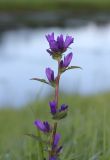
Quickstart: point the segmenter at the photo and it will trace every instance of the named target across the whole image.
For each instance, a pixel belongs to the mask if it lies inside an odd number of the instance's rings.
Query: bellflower
[[[61,135],[57,133],[56,134],[54,140],[53,146],[51,147],[56,148],[58,145],[59,141],[61,137]]]
[[[37,128],[41,131],[45,133],[48,133],[52,131],[52,128],[48,122],[46,121],[43,122],[39,120],[36,120],[34,123]]]
[[[59,35],[55,41],[54,34],[55,33],[51,33],[51,34],[46,35],[46,38],[49,44],[50,48],[51,49],[47,49],[47,52],[51,55],[54,57],[52,58],[56,57],[61,56],[61,54],[65,52],[70,45],[72,44],[74,39],[72,39],[74,38],[70,36],[66,36],[65,41],[63,36],[61,33],[60,37]]]
[[[57,110],[56,106],[57,108],[57,104],[56,101],[52,101],[50,102],[49,103],[51,112],[53,115],[56,114]]]
[[[72,59],[73,55],[72,51],[71,53],[69,53],[65,58],[64,56],[64,60],[61,60],[60,63],[60,69],[62,69],[68,67]]]
[[[59,110],[59,112],[66,111],[68,109],[68,105],[64,104],[62,104]]]
[[[53,115],[57,114],[55,113],[66,111],[68,109],[68,105],[64,104],[61,105],[60,109],[57,109],[57,105],[56,101],[52,101],[50,102],[49,103],[52,116]]]
[[[50,83],[53,82],[54,82],[54,71],[50,68],[46,68],[45,73],[46,71],[46,75]]]
[[[61,137],[60,134],[56,133],[55,135],[54,142],[52,147],[54,151],[54,155],[49,159],[52,160],[57,160],[57,158],[63,147],[61,145],[60,148],[58,144]]]

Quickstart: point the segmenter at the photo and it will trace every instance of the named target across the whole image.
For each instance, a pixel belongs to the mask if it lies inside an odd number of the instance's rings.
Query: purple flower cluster
[[[65,52],[70,45],[72,44],[74,39],[72,39],[74,38],[70,36],[66,36],[65,41],[63,36],[61,33],[60,37],[59,35],[55,41],[54,34],[53,32],[52,34],[50,34],[46,35],[47,40],[49,44],[50,48],[48,49],[47,50],[48,53],[54,57],[52,58],[59,57],[60,56],[61,58],[61,54]]]

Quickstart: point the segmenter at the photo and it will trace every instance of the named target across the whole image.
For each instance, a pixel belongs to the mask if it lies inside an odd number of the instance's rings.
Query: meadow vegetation
[[[78,11],[85,10],[94,11],[102,10],[100,11],[108,10],[109,12],[110,8],[110,1],[108,0],[54,0],[56,1],[47,0],[43,1],[45,0],[0,0],[0,10],[3,11],[15,11],[20,10],[24,11],[29,10],[36,11],[53,10],[61,9],[66,11],[67,10],[71,10],[75,11],[80,10]]]
[[[110,95],[108,92],[107,94],[92,96],[84,97],[77,95],[67,95],[61,94],[60,99],[60,103],[65,102],[70,106],[67,118],[61,121],[59,130],[62,136],[62,142],[66,142],[62,145],[64,146],[63,153],[60,160],[110,160]],[[41,101],[34,102],[26,106],[22,107],[18,109],[10,108],[1,108],[0,111],[0,160],[39,160],[38,149],[38,145],[37,141],[33,140],[25,135],[27,133],[32,133],[37,134],[37,131],[33,123],[35,119],[52,120],[48,113],[49,111],[48,101],[51,100],[51,96]]]

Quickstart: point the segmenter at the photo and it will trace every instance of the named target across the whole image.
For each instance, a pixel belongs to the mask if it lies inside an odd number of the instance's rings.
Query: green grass
[[[0,10],[3,11],[18,11],[22,10],[23,11],[30,10],[34,11],[55,10],[68,10],[79,11],[83,10],[84,11],[86,10],[94,12],[92,11],[96,10],[97,12],[97,10],[101,11],[108,10],[109,12],[110,8],[110,0],[58,0],[54,1],[50,0],[0,0]]]
[[[67,103],[70,107],[69,112],[67,118],[62,120],[59,125],[59,131],[62,135],[62,143],[64,143],[64,150],[62,155],[61,160],[101,160],[110,160],[110,94],[101,95],[86,97],[75,96],[69,95],[61,95],[61,103]],[[36,160],[38,155],[38,148],[37,141],[35,141],[29,137],[25,136],[26,133],[32,133],[36,134],[36,129],[33,124],[34,119],[52,120],[49,112],[48,101],[52,98],[48,98],[43,101],[35,102],[31,104],[20,109],[16,109],[8,108],[0,109],[0,160]]]

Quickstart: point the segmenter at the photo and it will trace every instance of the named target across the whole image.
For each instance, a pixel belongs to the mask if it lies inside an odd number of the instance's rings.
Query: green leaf
[[[67,115],[67,110],[65,111],[59,112],[54,115],[53,118],[53,119],[58,120],[65,118]]]
[[[36,80],[47,84],[49,85],[51,84],[44,79],[37,78],[33,78],[30,80]]]
[[[64,72],[67,70],[74,69],[83,69],[81,67],[77,66],[71,66],[67,68],[63,68],[60,70],[62,74]]]
[[[30,79],[33,80],[39,81],[43,83],[47,84],[53,87],[57,86],[56,85],[56,83],[54,82],[50,82],[50,83],[45,80],[46,79],[35,78]]]
[[[42,139],[41,137],[31,134],[25,134],[25,135],[30,137],[38,141],[39,142],[41,142],[45,144],[47,144],[49,143],[43,140]]]
[[[66,70],[75,69],[83,69],[79,66],[71,66],[66,69]]]

